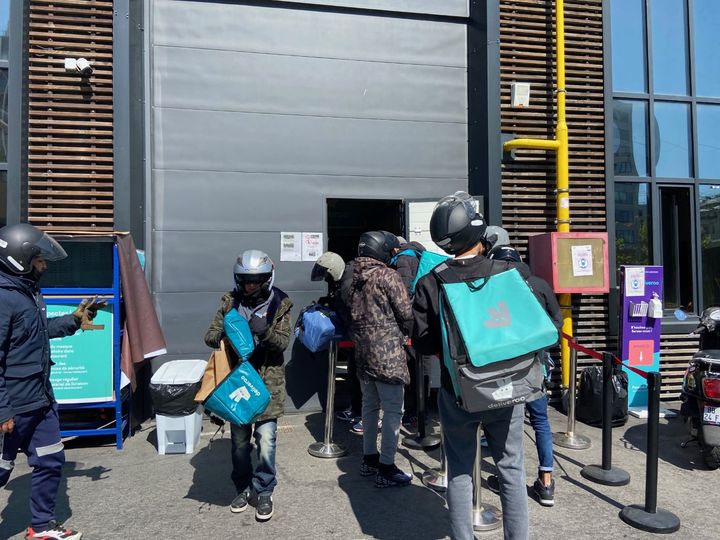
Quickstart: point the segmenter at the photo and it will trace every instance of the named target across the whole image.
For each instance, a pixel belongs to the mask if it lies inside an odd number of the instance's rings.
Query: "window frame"
[[[644,46],[646,56],[644,66],[648,92],[614,92],[612,84],[612,0],[603,0],[604,20],[605,128],[606,173],[608,180],[606,188],[606,204],[608,220],[608,231],[613,247],[610,258],[611,265],[616,266],[615,241],[615,183],[646,183],[650,185],[651,208],[651,220],[658,225],[653,227],[651,252],[653,264],[658,264],[662,257],[661,227],[659,227],[659,187],[687,186],[692,188],[691,207],[693,217],[692,264],[695,313],[682,323],[671,317],[663,317],[663,332],[679,333],[686,332],[695,327],[701,307],[705,307],[702,279],[703,260],[699,242],[701,237],[699,209],[699,194],[701,185],[720,185],[720,179],[700,177],[698,143],[698,105],[720,105],[720,97],[702,97],[697,95],[694,14],[694,0],[683,0],[686,21],[685,36],[687,47],[686,55],[689,95],[683,96],[654,93],[654,84],[652,38],[652,0],[644,0],[645,42]],[[615,100],[645,101],[648,110],[647,131],[648,176],[614,176],[613,112]],[[691,177],[683,178],[656,177],[656,130],[655,101],[683,103],[689,105],[689,133]],[[611,298],[611,319],[618,315]],[[617,278],[613,274],[613,285],[617,286]],[[616,286],[614,294],[619,294]]]

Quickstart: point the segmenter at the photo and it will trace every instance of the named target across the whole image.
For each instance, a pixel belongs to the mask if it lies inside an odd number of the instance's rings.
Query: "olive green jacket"
[[[292,302],[280,289],[274,289],[276,297],[273,303],[277,306],[271,322],[266,333],[262,336],[255,351],[249,361],[258,372],[271,395],[271,400],[265,412],[257,421],[275,419],[283,415],[285,400],[285,384],[284,359],[283,352],[288,346],[292,330],[290,311],[292,307]],[[225,337],[224,326],[224,316],[237,305],[233,292],[229,292],[222,296],[220,306],[211,323],[205,335],[205,344],[215,349],[219,348],[221,340]],[[230,359],[231,365],[237,364],[237,357]],[[232,348],[227,346],[228,355],[233,355]]]

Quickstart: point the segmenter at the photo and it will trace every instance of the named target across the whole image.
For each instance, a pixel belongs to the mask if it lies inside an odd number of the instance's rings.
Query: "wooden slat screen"
[[[28,220],[46,230],[113,231],[113,91],[112,78],[113,2],[109,0],[30,0],[28,12],[28,68],[27,139]],[[88,77],[64,71],[64,58],[87,58],[93,66],[93,73]]]
[[[602,0],[565,0],[567,111],[570,145],[571,230],[576,231],[603,231],[607,229],[606,220],[603,43],[603,23]],[[555,58],[554,47],[555,3],[550,0],[500,0],[501,108],[502,131],[522,137],[554,138],[555,121]],[[514,161],[503,165],[502,179],[503,199],[503,224],[520,250],[525,253],[528,235],[555,230],[555,161],[553,153],[520,150]],[[573,295],[574,332],[579,342],[596,350],[616,351],[618,341],[609,335],[608,295]],[[697,348],[697,341],[683,336],[665,335],[661,345],[661,370],[663,374],[663,398],[677,399],[681,378],[690,356]],[[531,103],[527,109],[512,108],[510,104],[510,82],[531,82]],[[578,361],[581,366],[594,361],[581,354]],[[559,381],[559,372],[553,375]]]

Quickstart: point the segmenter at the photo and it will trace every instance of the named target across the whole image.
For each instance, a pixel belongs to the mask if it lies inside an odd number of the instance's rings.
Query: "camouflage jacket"
[[[279,418],[284,413],[285,395],[284,351],[288,346],[292,329],[290,313],[292,302],[283,292],[275,288],[275,296],[268,309],[269,326],[267,332],[261,337],[258,345],[250,359],[250,363],[258,371],[271,395],[271,400],[265,412],[257,421]],[[205,336],[205,343],[211,348],[219,348],[220,342],[225,336],[223,321],[225,314],[238,305],[238,300],[233,292],[229,292],[222,296],[220,306]],[[238,360],[230,358],[231,366]],[[229,355],[232,348],[228,346]]]
[[[356,347],[359,376],[366,380],[371,379],[394,384],[409,384],[409,374],[405,349],[406,337],[412,317],[412,309],[408,292],[397,272],[379,261],[366,257],[358,257],[355,262],[350,298],[353,337]]]

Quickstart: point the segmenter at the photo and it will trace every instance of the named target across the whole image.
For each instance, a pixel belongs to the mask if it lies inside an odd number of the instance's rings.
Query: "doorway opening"
[[[357,257],[357,247],[360,235],[365,232],[373,230],[384,230],[397,235],[403,235],[403,214],[404,204],[402,199],[327,199],[327,224],[328,250],[338,254],[347,262]]]

